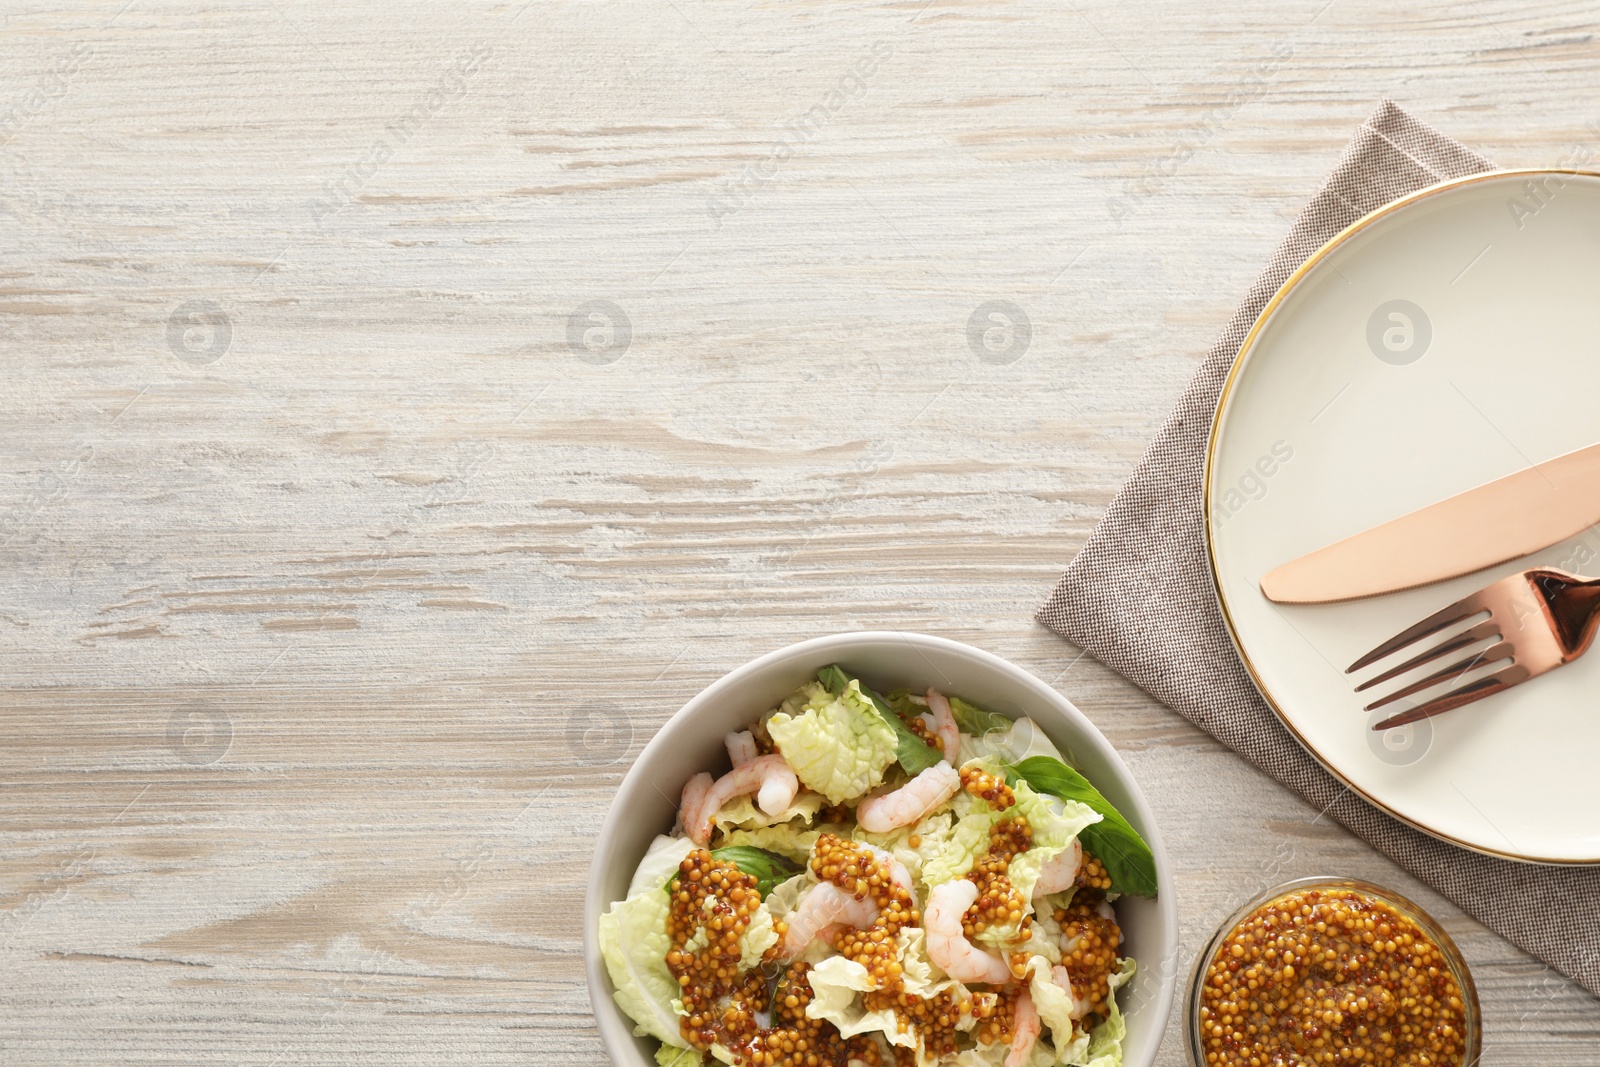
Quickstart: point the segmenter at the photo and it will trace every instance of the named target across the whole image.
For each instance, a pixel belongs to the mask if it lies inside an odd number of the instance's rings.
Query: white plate
[[[1600,576],[1600,531],[1592,530],[1527,559],[1425,588],[1340,605],[1274,606],[1258,592],[1261,574],[1306,552],[1539,461],[1600,440],[1600,175],[1538,170],[1482,175],[1433,187],[1368,216],[1323,248],[1276,294],[1246,341],[1220,399],[1206,467],[1206,527],[1219,600],[1240,654],[1268,703],[1306,748],[1344,782],[1380,808],[1431,834],[1486,853],[1550,863],[1600,863],[1600,652],[1500,695],[1408,728],[1376,735],[1344,667],[1405,626],[1493,580],[1540,563]]]

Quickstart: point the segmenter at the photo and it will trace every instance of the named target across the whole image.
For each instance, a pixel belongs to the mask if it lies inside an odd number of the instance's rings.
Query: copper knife
[[[1574,451],[1469,490],[1337,542],[1275,568],[1261,579],[1260,589],[1268,599],[1279,603],[1306,604],[1346,601],[1419,587],[1474,572],[1537,552],[1600,523],[1600,443]]]

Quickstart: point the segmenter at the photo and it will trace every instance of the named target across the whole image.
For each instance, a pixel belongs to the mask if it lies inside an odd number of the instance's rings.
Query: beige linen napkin
[[[1600,996],[1600,867],[1542,867],[1495,859],[1446,844],[1400,823],[1347,790],[1298,745],[1260,697],[1235,653],[1215,601],[1202,528],[1202,475],[1210,426],[1222,383],[1251,325],[1277,288],[1322,244],[1369,212],[1429,184],[1493,168],[1489,162],[1386,101],[1364,124],[1323,186],[1302,213],[1227,325],[1166,423],[1036,617],[1271,774],[1496,931]]]

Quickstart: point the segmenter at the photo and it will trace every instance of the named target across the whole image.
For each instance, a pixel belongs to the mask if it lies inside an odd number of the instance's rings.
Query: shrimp
[[[760,752],[755,738],[751,731],[730,732],[725,738],[725,744],[734,767],[738,767],[755,759],[759,756]]]
[[[1041,1021],[1029,991],[1025,986],[1017,998],[1013,1025],[1014,1037],[1003,1067],[1022,1067],[1028,1060],[1041,1031]]]
[[[951,764],[942,762],[926,769],[899,789],[863,800],[857,807],[857,821],[861,828],[872,833],[886,833],[900,827],[916,823],[950,798],[961,788],[961,777]]]
[[[977,982],[999,985],[1012,981],[1010,967],[1000,958],[971,944],[962,931],[962,917],[978,898],[978,887],[970,880],[964,879],[943,883],[931,891],[923,916],[928,952],[931,960],[952,978],[964,983]]]
[[[835,928],[845,926],[863,929],[875,922],[879,913],[876,903],[867,897],[857,898],[845,893],[831,882],[821,882],[809,891],[786,919],[787,927],[782,949],[784,958],[792,959],[800,955],[816,938],[825,936],[834,941],[843,930]]]
[[[769,754],[739,765],[712,784],[696,787],[699,780],[710,775],[697,775],[685,789],[682,811],[685,832],[697,845],[704,846],[710,841],[714,817],[724,804],[735,797],[756,793],[758,806],[768,815],[777,815],[792,804],[799,789],[798,777],[780,754]],[[690,804],[697,797],[699,802]]]
[[[686,833],[694,823],[696,815],[714,781],[710,773],[702,772],[691,777],[684,787],[680,803],[680,817]]]
[[[865,847],[884,866],[893,882],[905,890],[914,909],[919,906],[914,885],[908,869],[890,853],[883,849],[870,845]]]
[[[1082,847],[1080,842],[1075,838],[1069,847],[1044,864],[1033,892],[1033,897],[1037,898],[1064,891],[1070,888],[1075,884],[1082,862]]]
[[[823,928],[815,934],[815,939],[823,941],[831,947],[836,947],[839,939],[845,932],[851,928],[848,924],[840,922],[834,922]]]
[[[784,944],[784,956],[791,959],[803,952],[813,940],[820,939],[832,945],[850,928],[862,929],[872,925],[880,913],[874,900],[864,897],[858,898],[844,892],[832,883],[824,882],[811,889],[787,919],[788,929]],[[878,862],[882,864],[892,881],[907,892],[913,908],[917,907],[915,890],[909,871],[887,851],[873,846],[865,846]]]
[[[1070,1016],[1073,1020],[1079,1020],[1088,1015],[1092,1005],[1088,999],[1077,995],[1074,991],[1069,972],[1064,965],[1057,965],[1051,971],[1052,979],[1057,986],[1066,991],[1071,1001]]]
[[[958,751],[960,739],[960,729],[953,716],[947,697],[931,687],[927,693],[927,701],[931,714],[920,716],[925,725],[939,737],[945,761],[953,765]]]

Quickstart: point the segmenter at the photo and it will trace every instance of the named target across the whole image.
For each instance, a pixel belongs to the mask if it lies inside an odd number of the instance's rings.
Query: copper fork
[[[1534,569],[1500,580],[1423,619],[1358,659],[1345,672],[1350,675],[1428,639],[1433,642],[1416,654],[1355,687],[1360,693],[1440,660],[1454,660],[1366,706],[1368,712],[1438,686],[1449,687],[1419,705],[1404,709],[1373,726],[1379,732],[1446,712],[1496,694],[1569,663],[1588,651],[1600,622],[1600,582],[1551,569]],[[1464,681],[1467,675],[1498,664],[1495,670]],[[1472,625],[1458,632],[1454,628],[1469,621]]]

